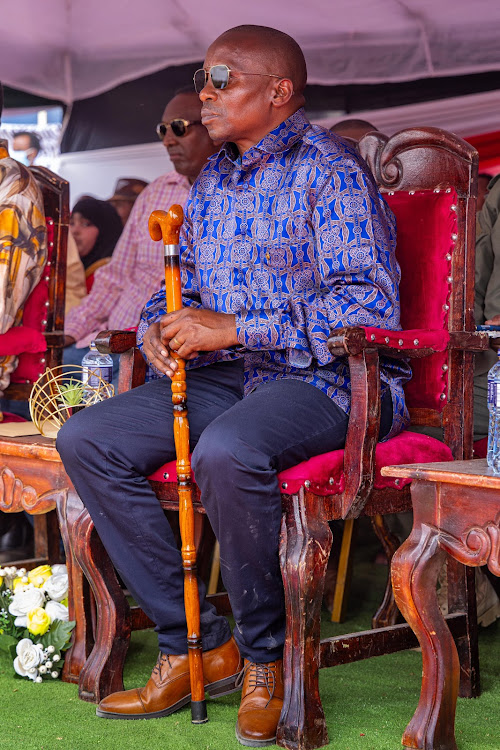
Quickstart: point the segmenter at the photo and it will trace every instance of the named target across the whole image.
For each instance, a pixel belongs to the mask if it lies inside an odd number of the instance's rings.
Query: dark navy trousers
[[[299,380],[283,379],[262,385],[243,398],[243,371],[241,361],[220,363],[187,372],[188,408],[193,469],[211,525],[220,544],[222,578],[229,595],[236,624],[234,634],[243,656],[255,662],[269,662],[281,657],[285,630],[284,597],[278,557],[281,510],[277,473],[317,454],[343,447],[349,418],[317,387]],[[156,626],[161,652],[179,654],[187,652],[187,632],[184,610],[182,561],[170,526],[146,478],[162,464],[175,458],[170,380],[163,377],[75,414],[60,430],[56,444],[67,471],[92,518],[101,539],[122,580]],[[203,646],[206,651],[223,644],[230,636],[229,624],[205,601],[205,590],[200,582],[200,599]],[[388,431],[392,417],[391,403],[384,405],[382,435]]]

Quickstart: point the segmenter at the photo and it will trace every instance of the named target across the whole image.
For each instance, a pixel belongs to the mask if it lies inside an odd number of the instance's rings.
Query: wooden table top
[[[0,455],[11,455],[36,458],[51,461],[61,461],[60,457],[55,446],[55,439],[42,436],[42,434],[31,436],[10,437],[2,436],[0,439]]]
[[[495,489],[500,490],[500,474],[495,474],[492,469],[488,467],[486,459],[475,459],[464,461],[457,461],[416,464],[382,467],[381,475],[415,479],[476,487]]]

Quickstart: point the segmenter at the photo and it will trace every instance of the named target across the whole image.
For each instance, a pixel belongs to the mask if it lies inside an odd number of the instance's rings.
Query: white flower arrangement
[[[68,573],[65,565],[43,565],[29,571],[12,567],[0,568],[0,649],[12,654],[14,671],[21,677],[40,683],[45,679],[55,679],[59,677],[63,664],[62,652],[68,648],[71,632],[75,626],[75,622],[70,622],[67,603],[68,587]]]

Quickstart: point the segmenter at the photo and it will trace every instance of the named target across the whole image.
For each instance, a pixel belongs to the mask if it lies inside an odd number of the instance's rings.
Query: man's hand
[[[148,361],[167,376],[172,377],[178,367],[172,352],[187,360],[193,359],[198,356],[200,351],[214,351],[227,348],[238,343],[236,332],[235,316],[231,314],[220,313],[205,309],[185,307],[180,310],[163,316],[160,321],[151,325],[146,332],[143,341],[143,348]]]
[[[497,315],[496,315],[491,319],[485,321],[485,325],[500,325],[500,314],[499,314]]]

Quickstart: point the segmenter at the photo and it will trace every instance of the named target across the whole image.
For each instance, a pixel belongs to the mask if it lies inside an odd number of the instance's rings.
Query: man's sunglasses
[[[230,80],[231,70],[225,65],[219,64],[213,66],[207,71],[203,68],[196,71],[193,78],[195,90],[198,95],[206,85],[210,77],[215,89],[225,89],[228,85]],[[281,79],[284,77],[273,74],[252,73],[240,71],[233,71],[239,74],[272,77]]]
[[[169,122],[159,122],[156,127],[156,132],[160,140],[163,141],[167,133],[169,127],[170,127],[174,135],[179,138],[186,135],[190,126],[198,124],[201,124],[201,120],[191,121],[179,118],[175,118]]]

